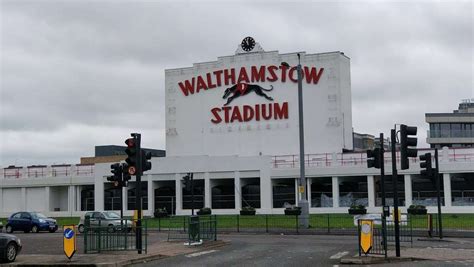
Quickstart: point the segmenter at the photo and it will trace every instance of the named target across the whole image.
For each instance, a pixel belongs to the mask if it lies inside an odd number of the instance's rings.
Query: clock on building
[[[249,52],[253,50],[255,46],[255,40],[251,37],[245,37],[242,41],[241,46],[244,51]]]

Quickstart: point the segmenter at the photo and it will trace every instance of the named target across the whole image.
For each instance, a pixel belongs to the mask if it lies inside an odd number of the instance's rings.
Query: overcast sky
[[[94,155],[94,146],[110,144],[121,145],[130,132],[142,132],[143,146],[165,150],[164,85],[164,69],[186,67],[196,62],[213,61],[219,56],[233,55],[238,45],[245,36],[253,36],[266,51],[277,50],[281,53],[304,51],[308,53],[342,51],[351,58],[352,106],[353,127],[356,132],[378,135],[382,131],[387,137],[394,123],[403,123],[419,127],[419,144],[426,146],[427,123],[423,120],[426,112],[452,112],[462,99],[473,98],[473,6],[471,1],[411,2],[282,2],[242,1],[226,3],[212,2],[190,2],[64,1],[1,1],[0,166],[64,163],[79,163],[80,157]],[[132,101],[140,103],[140,108],[122,109]],[[131,98],[130,92],[136,92],[137,99]]]

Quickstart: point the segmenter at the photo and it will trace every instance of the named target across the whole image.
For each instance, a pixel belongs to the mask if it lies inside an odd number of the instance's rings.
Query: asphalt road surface
[[[222,247],[175,257],[163,259],[157,261],[134,265],[137,266],[299,266],[332,266],[338,264],[340,257],[349,254],[355,255],[357,247],[357,237],[353,236],[327,236],[305,235],[268,235],[264,234],[256,235],[220,235],[219,238],[230,241],[230,245]]]

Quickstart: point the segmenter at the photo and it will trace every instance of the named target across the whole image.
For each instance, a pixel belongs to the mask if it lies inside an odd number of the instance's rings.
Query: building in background
[[[356,152],[354,148],[374,147],[378,138],[371,135],[353,134],[351,100],[350,59],[341,52],[307,54],[303,52],[281,54],[277,51],[264,51],[260,45],[246,38],[233,55],[221,57],[212,62],[195,63],[190,67],[165,70],[166,122],[166,155],[151,158],[152,168],[142,176],[142,182],[139,186],[133,177],[126,188],[117,188],[106,179],[111,175],[110,163],[123,160],[125,147],[115,146],[97,147],[95,157],[80,162],[88,164],[16,167],[3,168],[0,178],[0,217],[5,217],[18,210],[33,210],[57,217],[82,215],[89,210],[118,210],[123,207],[127,216],[131,215],[137,201],[142,201],[144,213],[149,216],[158,208],[164,208],[172,214],[191,215],[192,194],[196,208],[210,207],[213,214],[238,214],[242,207],[253,206],[259,214],[283,214],[285,205],[298,205],[299,160],[304,160],[310,213],[346,213],[351,205],[365,205],[369,212],[381,213],[381,188],[385,187],[388,205],[393,205],[392,179],[386,179],[385,186],[381,184],[380,170],[367,167],[366,151]],[[458,213],[472,213],[474,205],[474,148],[445,148],[440,151],[440,172],[442,179],[443,212]],[[412,204],[427,205],[430,213],[436,210],[436,192],[431,181],[420,175],[419,160],[412,158],[408,169],[400,172],[397,178],[400,206],[404,211]],[[299,137],[296,67],[298,63],[298,54],[302,57],[305,139],[305,157],[299,158]],[[183,177],[188,171],[194,174],[194,191],[183,186]],[[387,165],[391,164],[391,153],[387,150],[384,156]],[[136,187],[141,191],[141,200],[136,199]],[[385,166],[386,175],[391,175],[391,166]],[[396,151],[397,166],[401,155]],[[291,67],[287,67],[281,63],[286,61]],[[130,133],[123,133],[124,141]],[[164,155],[164,151],[157,151],[158,155]],[[360,143],[353,146],[353,139]],[[384,140],[387,149],[390,143]],[[433,152],[432,148],[422,152]]]
[[[455,110],[451,113],[426,113],[425,116],[426,122],[429,123],[429,131],[427,137],[427,142],[431,148],[451,147],[455,148],[466,147],[474,147],[474,99],[465,99],[459,105],[458,110]]]

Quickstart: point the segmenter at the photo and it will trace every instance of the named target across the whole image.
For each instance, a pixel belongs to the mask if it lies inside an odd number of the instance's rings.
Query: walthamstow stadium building
[[[369,212],[381,212],[381,187],[379,170],[367,168],[365,152],[354,152],[351,98],[350,58],[340,52],[308,54],[304,52],[281,54],[277,51],[264,51],[257,42],[254,46],[239,46],[234,55],[221,57],[212,62],[196,63],[189,67],[165,70],[166,110],[166,157],[152,157],[152,167],[142,178],[143,205],[146,215],[152,215],[155,209],[165,207],[168,212],[179,215],[191,214],[191,192],[183,188],[182,177],[189,172],[194,174],[196,207],[211,207],[213,214],[237,214],[243,206],[252,206],[261,214],[281,214],[287,204],[298,204],[299,153],[297,79],[298,53],[301,57],[304,110],[305,163],[310,213],[345,213],[351,204],[367,205]],[[110,163],[16,167],[3,168],[0,177],[0,217],[5,217],[16,211],[23,210],[39,211],[51,216],[78,216],[89,210],[119,210],[122,204],[127,215],[131,214],[136,202],[135,193],[136,183],[132,180],[127,188],[115,189],[106,177],[110,175]],[[442,212],[465,213],[474,211],[474,148],[444,148],[440,152],[440,170],[442,178]],[[427,205],[430,212],[434,212],[436,205],[436,190],[431,181],[421,176],[418,159],[412,159],[409,169],[398,173],[399,195],[403,211],[411,204]],[[393,205],[391,174],[391,156],[388,151],[385,156],[387,203]],[[433,150],[425,148],[420,154]],[[129,133],[124,133],[124,139],[129,137]],[[399,167],[399,151],[396,159]]]

